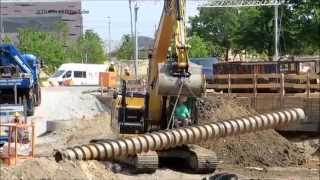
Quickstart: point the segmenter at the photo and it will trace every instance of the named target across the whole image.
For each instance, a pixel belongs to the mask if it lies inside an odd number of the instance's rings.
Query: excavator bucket
[[[201,94],[205,92],[205,80],[204,76],[202,72],[202,67],[198,65],[191,63],[189,63],[189,71],[190,75],[188,76],[179,76],[173,75],[172,71],[174,70],[174,69],[171,64],[159,64],[158,69],[159,71],[158,76],[158,80],[156,84],[157,91],[159,95],[166,96],[177,96],[178,94],[186,96],[194,96],[198,97],[202,95]]]

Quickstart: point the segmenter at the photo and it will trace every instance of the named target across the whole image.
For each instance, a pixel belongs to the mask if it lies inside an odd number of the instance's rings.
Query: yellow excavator
[[[273,113],[269,113],[250,117],[243,117],[238,119],[222,121],[202,125],[198,125],[196,103],[197,98],[201,97],[205,90],[205,80],[202,74],[201,66],[196,65],[189,63],[188,52],[188,47],[186,43],[185,23],[185,19],[186,0],[165,0],[162,14],[158,30],[155,37],[154,46],[150,56],[148,72],[148,82],[146,91],[137,91],[131,90],[130,86],[138,84],[129,80],[123,80],[121,91],[117,94],[114,94],[114,106],[112,112],[112,120],[121,134],[126,137],[118,139],[95,140],[88,144],[65,149],[57,150],[54,154],[56,161],[60,161],[65,159],[72,160],[109,160],[122,162],[133,166],[136,172],[153,172],[164,162],[171,165],[189,169],[193,172],[210,173],[214,171],[218,163],[217,157],[215,153],[194,144],[198,142],[205,141],[211,138],[221,138],[229,136],[282,126],[292,122],[304,119],[305,115],[302,109],[295,108]],[[191,123],[189,127],[173,128],[173,115],[180,96],[189,97],[186,103],[191,113]]]
[[[185,14],[186,0],[165,0],[164,6],[158,30],[156,35],[152,52],[149,56],[148,84],[146,91],[142,92],[136,91],[131,91],[131,86],[138,82],[123,80],[121,92],[117,99],[116,107],[118,112],[113,118],[119,122],[120,133],[143,133],[148,131],[165,129],[169,127],[172,109],[171,105],[176,105],[177,97],[182,96],[186,96],[190,97],[188,103],[193,115],[197,115],[193,107],[195,102],[195,98],[199,97],[205,92],[205,80],[202,74],[201,66],[189,63],[188,52],[188,47],[186,43]],[[196,123],[196,119],[193,118],[193,123]]]
[[[114,96],[116,105],[113,110],[112,121],[116,124],[120,134],[140,134],[153,131],[169,129],[173,127],[174,121],[173,115],[179,96],[189,96],[187,103],[188,108],[191,112],[191,124],[197,124],[196,98],[201,96],[205,90],[205,80],[202,74],[201,66],[189,63],[188,52],[188,47],[186,41],[185,16],[186,0],[165,0],[164,6],[158,30],[157,30],[153,47],[152,52],[149,56],[148,83],[146,91],[136,91],[132,90],[131,86],[138,83],[133,81],[123,80],[120,94]],[[195,146],[183,146],[169,151],[151,152],[138,155],[133,159],[127,160],[139,171],[154,171],[158,166],[158,158],[168,160],[174,158],[198,164],[193,170],[199,172],[213,171],[217,162],[215,153],[208,150]],[[193,162],[196,158],[198,162]]]

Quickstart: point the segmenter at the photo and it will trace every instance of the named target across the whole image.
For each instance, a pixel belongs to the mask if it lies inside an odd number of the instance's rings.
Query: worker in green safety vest
[[[191,112],[186,103],[187,103],[188,98],[185,96],[180,96],[178,100],[178,102],[175,111],[175,122],[174,120],[175,127],[183,127],[188,126],[191,122]]]

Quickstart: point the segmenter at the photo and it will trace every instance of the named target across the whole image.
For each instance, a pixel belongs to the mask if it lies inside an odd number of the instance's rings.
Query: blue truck
[[[0,105],[2,106],[12,104],[23,104],[26,108],[27,115],[33,115],[35,106],[40,106],[41,100],[40,77],[39,79],[41,65],[40,60],[35,56],[31,54],[23,54],[14,46],[10,44],[2,44],[0,47]]]

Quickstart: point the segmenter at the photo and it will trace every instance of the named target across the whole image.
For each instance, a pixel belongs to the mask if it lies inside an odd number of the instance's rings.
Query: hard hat
[[[125,71],[129,71],[129,68],[127,67],[124,68]]]
[[[15,117],[19,117],[20,115],[20,113],[19,112],[15,112]]]
[[[114,65],[114,62],[112,61],[111,60],[110,65]]]

